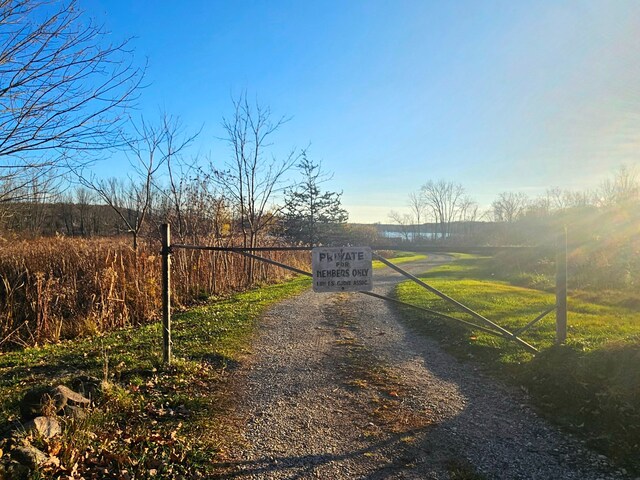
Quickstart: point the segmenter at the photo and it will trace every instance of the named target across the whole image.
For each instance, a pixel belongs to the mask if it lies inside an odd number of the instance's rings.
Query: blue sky
[[[231,113],[231,98],[245,91],[276,114],[291,117],[275,137],[274,153],[280,156],[294,147],[308,147],[309,156],[335,174],[327,189],[344,190],[343,203],[353,222],[387,222],[389,210],[403,211],[408,194],[432,178],[458,181],[481,206],[487,206],[502,191],[521,191],[534,196],[553,186],[572,189],[592,188],[622,164],[640,164],[640,2],[634,1],[390,1],[168,1],[80,0],[81,8],[106,26],[115,40],[132,36],[137,62],[148,61],[146,87],[142,92],[138,113],[152,119],[162,110],[180,117],[188,130],[203,129],[191,153],[209,157],[221,164],[228,153],[222,141],[221,118]],[[99,169],[112,172],[115,165],[104,165]]]

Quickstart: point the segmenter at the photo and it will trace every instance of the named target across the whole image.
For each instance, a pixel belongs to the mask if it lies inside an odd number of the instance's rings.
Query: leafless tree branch
[[[135,99],[135,94],[142,77],[142,71],[132,65],[132,58],[127,41],[114,44],[105,44],[105,30],[86,19],[74,0],[67,2],[51,2],[44,0],[0,0],[0,180],[18,185],[27,182],[34,173],[44,170],[54,173],[69,163],[78,164],[82,153],[113,147],[118,141],[125,111]]]

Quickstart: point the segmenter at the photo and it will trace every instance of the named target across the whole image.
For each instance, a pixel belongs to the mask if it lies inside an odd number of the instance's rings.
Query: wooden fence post
[[[163,363],[166,365],[170,364],[172,359],[171,354],[171,296],[170,292],[171,284],[171,277],[170,273],[171,265],[171,249],[170,224],[162,224],[161,228],[162,232],[162,311],[163,333]]]
[[[565,227],[562,233],[558,236],[556,258],[556,344],[561,344],[565,342],[567,337],[567,231]]]

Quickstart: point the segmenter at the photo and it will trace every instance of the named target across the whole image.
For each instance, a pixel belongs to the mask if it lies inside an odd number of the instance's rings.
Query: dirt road
[[[248,363],[233,374],[238,393],[235,415],[240,438],[229,453],[229,461],[217,464],[220,478],[265,479],[294,479],[311,478],[334,479],[600,479],[623,478],[605,459],[585,449],[579,441],[566,436],[535,415],[522,394],[480,374],[472,364],[461,363],[442,351],[435,341],[414,336],[403,325],[392,305],[360,294],[316,294],[310,291],[273,307],[265,317]],[[375,293],[389,294],[401,277],[387,269],[375,270]],[[416,274],[450,259],[446,255],[435,255],[405,268]]]

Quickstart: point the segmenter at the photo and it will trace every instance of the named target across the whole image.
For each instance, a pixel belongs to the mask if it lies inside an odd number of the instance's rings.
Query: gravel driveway
[[[287,479],[310,478],[335,479],[596,479],[627,478],[600,456],[589,451],[578,441],[562,433],[537,416],[527,405],[523,394],[486,377],[471,364],[461,363],[443,351],[435,341],[415,336],[402,325],[394,308],[384,301],[358,294],[316,294],[309,291],[272,307],[265,316],[248,362],[233,374],[238,391],[235,412],[240,438],[228,453],[229,461],[217,464],[220,478],[263,479]],[[375,270],[375,293],[389,294],[401,277],[387,269]],[[416,274],[450,259],[446,255],[435,255],[404,268]]]

